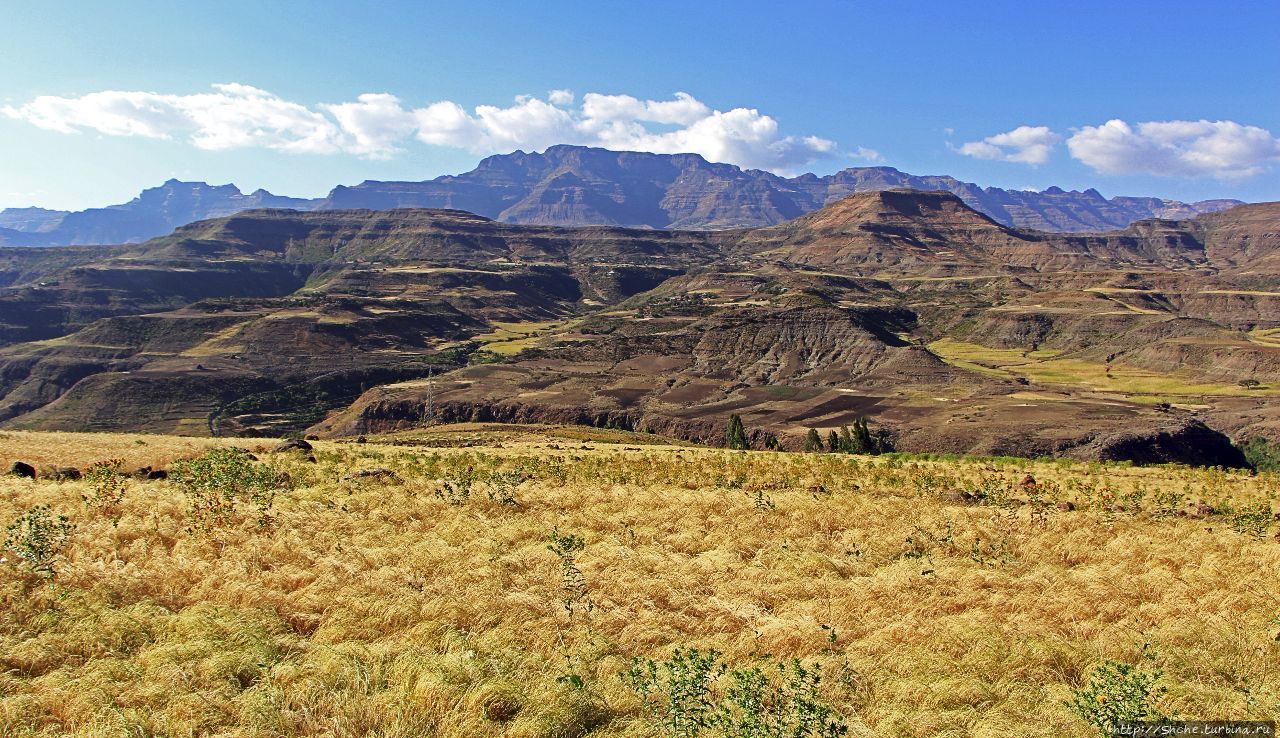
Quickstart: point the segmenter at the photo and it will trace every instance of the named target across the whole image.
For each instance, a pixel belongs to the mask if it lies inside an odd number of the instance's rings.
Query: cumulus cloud
[[[102,91],[75,98],[43,96],[19,107],[5,107],[0,112],[50,130],[68,133],[91,130],[107,135],[168,139],[186,137],[200,149],[219,150],[255,146],[293,152],[331,152],[339,149],[340,129],[322,114],[250,86],[237,84],[213,85],[215,92],[190,95],[172,95],[130,91]]]
[[[186,141],[208,150],[256,147],[299,153],[348,153],[377,160],[395,156],[412,140],[485,154],[539,149],[562,143],[661,153],[698,153],[711,160],[782,172],[837,153],[836,143],[822,137],[785,135],[775,119],[753,108],[714,109],[685,92],[676,92],[670,100],[642,100],[629,95],[586,93],[575,107],[576,96],[568,89],[551,90],[544,99],[521,95],[508,105],[480,105],[470,110],[448,99],[412,109],[391,93],[368,93],[353,101],[318,105],[315,110],[245,84],[220,84],[207,93],[180,95],[135,91],[101,91],[77,97],[42,96],[20,106],[0,109],[4,115],[64,134],[91,131],[110,136],[133,136]],[[875,161],[881,158],[874,150],[858,147],[850,155]]]
[[[861,146],[858,146],[851,152],[854,157],[873,162],[880,162],[884,160],[884,156],[877,150]]]
[[[548,101],[554,105],[561,106],[571,105],[576,100],[573,91],[566,89],[551,90],[548,94]]]
[[[1002,133],[987,137],[980,141],[966,142],[955,150],[964,155],[986,160],[996,160],[1037,165],[1047,163],[1054,147],[1062,138],[1046,126],[1024,126]]]
[[[1080,127],[1066,142],[1072,156],[1100,173],[1121,175],[1148,174],[1163,176],[1210,176],[1222,179],[1242,179],[1259,174],[1280,159],[1280,139],[1264,129],[1231,121],[1180,121],[1142,122],[1132,126],[1123,120],[1113,119],[1101,125]]]
[[[415,130],[415,119],[412,114],[404,110],[399,99],[393,95],[382,93],[370,93],[359,95],[356,102],[322,105],[336,120],[339,127],[348,137],[344,148],[352,153],[376,159],[385,159],[401,152],[398,144]]]

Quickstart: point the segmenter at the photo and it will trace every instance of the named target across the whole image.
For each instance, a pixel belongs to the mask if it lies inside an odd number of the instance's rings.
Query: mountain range
[[[720,445],[729,415],[741,416],[754,447],[800,448],[810,428],[824,434],[866,416],[874,433],[898,450],[1239,465],[1243,458],[1229,439],[1280,436],[1280,203],[1253,204],[1183,220],[1149,219],[1103,234],[1057,234],[1008,228],[947,192],[893,189],[856,193],[784,223],[746,230],[688,231],[505,223],[457,209],[254,210],[191,224],[140,245],[0,249],[0,428],[348,436],[458,420],[568,423],[627,428]]]
[[[285,208],[302,211],[350,209],[441,208],[461,209],[506,223],[559,226],[605,225],[634,228],[697,230],[741,229],[773,225],[819,209],[852,193],[903,188],[950,192],[976,210],[1009,227],[1059,232],[1087,232],[1120,229],[1145,218],[1182,219],[1242,204],[1235,200],[1210,200],[1192,203],[1149,197],[1103,197],[1097,190],[1065,191],[1054,186],[1040,192],[983,187],[947,176],[914,176],[889,167],[849,168],[828,176],[809,174],[788,178],[765,172],[709,162],[697,154],[655,154],[561,145],[539,153],[518,152],[488,157],[470,172],[417,182],[365,182],[355,186],[337,186],[321,200],[276,196],[262,189],[246,195],[233,185],[212,186],[201,182],[168,181],[124,204],[75,212],[15,207],[0,211],[0,246],[39,246],[138,243],[189,223],[258,208]]]

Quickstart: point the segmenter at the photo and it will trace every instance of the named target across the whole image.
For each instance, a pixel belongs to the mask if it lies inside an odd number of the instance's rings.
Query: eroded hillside
[[[0,313],[10,345],[0,351],[0,416],[9,427],[218,433],[312,431],[321,434],[355,434],[457,420],[549,421],[607,425],[719,444],[730,413],[742,416],[755,444],[797,448],[810,428],[825,432],[863,417],[898,449],[1240,464],[1226,436],[1277,435],[1280,332],[1280,205],[1251,205],[1189,221],[1144,221],[1119,232],[1066,236],[1010,230],[942,192],[886,191],[854,195],[819,211],[771,228],[711,233],[507,225],[459,211],[260,211],[199,223],[143,245],[115,248],[86,263],[82,250],[49,249],[46,263],[15,256],[10,286],[0,295]]]

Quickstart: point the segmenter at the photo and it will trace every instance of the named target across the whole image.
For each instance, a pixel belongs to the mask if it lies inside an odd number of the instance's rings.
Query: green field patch
[[[492,322],[493,331],[475,336],[475,340],[480,341],[482,350],[505,356],[517,354],[524,350],[539,345],[544,339],[558,331],[567,329],[573,321],[529,321],[527,322]]]
[[[1064,385],[1079,389],[1135,396],[1134,400],[1167,401],[1203,395],[1250,396],[1280,394],[1280,388],[1265,388],[1249,389],[1234,383],[1205,381],[1186,372],[1163,372],[1076,358],[1059,358],[1060,352],[1049,350],[1026,352],[1015,349],[994,349],[971,343],[942,339],[929,345],[930,350],[951,365],[991,376],[1009,377],[1020,376],[1039,383]]]

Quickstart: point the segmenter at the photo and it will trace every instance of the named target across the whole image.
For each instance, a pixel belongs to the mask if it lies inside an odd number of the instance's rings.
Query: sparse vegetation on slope
[[[606,444],[579,428],[569,434],[457,426],[405,438],[370,438],[368,443],[316,442],[314,450],[272,453],[273,441],[28,433],[0,433],[0,454],[47,467],[119,459],[111,468],[166,467],[235,444],[256,455],[226,463],[290,483],[276,489],[266,527],[253,505],[235,505],[221,525],[195,529],[181,480],[129,481],[110,514],[87,502],[97,481],[0,480],[0,521],[13,521],[43,505],[75,526],[54,557],[54,585],[10,554],[0,572],[0,735],[653,736],[698,726],[700,736],[738,735],[808,714],[813,735],[910,736],[1085,735],[1109,716],[1073,710],[1073,699],[1109,692],[1123,664],[1160,679],[1142,698],[1153,712],[1184,717],[1280,718],[1279,548],[1273,539],[1280,478],[1219,470],[1011,460],[775,453],[635,444],[615,430]],[[693,721],[672,719],[671,686],[693,650],[714,656]]]

